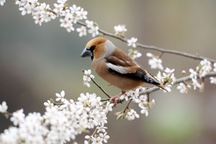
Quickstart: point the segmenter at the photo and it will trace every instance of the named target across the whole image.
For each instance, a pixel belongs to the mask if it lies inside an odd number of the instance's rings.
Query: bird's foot
[[[117,104],[117,99],[123,94],[121,93],[119,94],[118,94],[110,98],[110,101],[114,103],[113,107],[115,107]]]

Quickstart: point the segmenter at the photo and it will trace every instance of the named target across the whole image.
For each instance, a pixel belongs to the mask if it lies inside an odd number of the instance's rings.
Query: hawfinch
[[[129,56],[123,51],[115,46],[112,42],[105,38],[98,37],[91,40],[86,44],[86,48],[82,51],[81,57],[91,57],[92,63],[91,62],[92,67],[97,74],[106,81],[112,85],[122,90],[123,94],[126,91],[135,89],[136,88],[143,85],[145,83],[147,83],[155,85],[165,90],[167,90],[166,89],[163,84],[162,84],[152,75],[139,65]]]

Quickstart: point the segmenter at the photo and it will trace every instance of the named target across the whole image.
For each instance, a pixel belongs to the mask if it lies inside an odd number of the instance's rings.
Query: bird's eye
[[[92,52],[93,52],[96,46],[94,45],[92,46],[91,46],[89,50]]]

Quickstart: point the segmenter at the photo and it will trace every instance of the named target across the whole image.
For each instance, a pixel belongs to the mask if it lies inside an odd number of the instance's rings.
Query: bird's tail
[[[165,87],[164,84],[161,83],[158,85],[157,86],[168,92],[172,91],[171,90]]]
[[[146,82],[157,86],[168,92],[170,92],[170,89],[166,88],[164,84],[160,82],[157,78],[149,73],[146,73],[143,78],[144,82]]]

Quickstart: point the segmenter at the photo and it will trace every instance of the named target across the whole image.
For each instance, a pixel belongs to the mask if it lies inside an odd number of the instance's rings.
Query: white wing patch
[[[119,66],[117,66],[113,64],[109,63],[107,63],[107,67],[119,73],[123,74],[127,74],[128,72],[123,68],[125,67]]]

